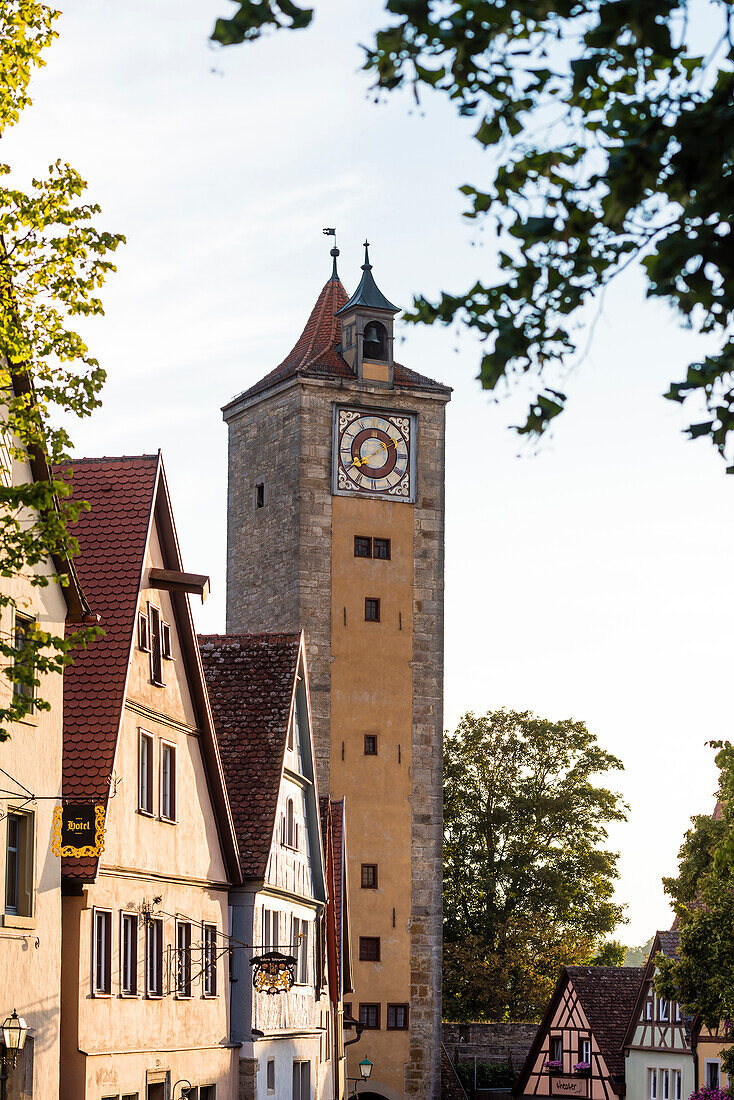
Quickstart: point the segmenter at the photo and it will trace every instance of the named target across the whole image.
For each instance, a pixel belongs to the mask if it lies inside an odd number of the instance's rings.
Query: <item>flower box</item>
[[[555,1060],[546,1060],[543,1064],[543,1068],[546,1069],[549,1074],[560,1074],[562,1071],[562,1062]]]
[[[581,1061],[574,1064],[573,1067],[574,1074],[578,1076],[590,1076],[591,1069],[591,1065],[589,1062]]]

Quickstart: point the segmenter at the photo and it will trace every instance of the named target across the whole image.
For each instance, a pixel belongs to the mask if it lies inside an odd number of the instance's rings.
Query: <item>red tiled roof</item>
[[[676,959],[678,956],[680,941],[680,932],[676,929],[657,931],[657,936],[659,940],[661,952],[666,956]]]
[[[274,829],[291,705],[297,674],[301,634],[275,634],[227,635],[199,636],[202,661],[239,848],[242,875],[247,878],[264,878]]]
[[[89,502],[91,509],[81,514],[72,531],[81,546],[75,564],[79,579],[92,608],[99,614],[105,634],[85,649],[75,651],[74,660],[64,673],[63,797],[73,800],[107,802],[124,696],[125,684],[145,549],[160,456],[78,459],[64,467],[61,475],[71,474],[73,498]],[[73,860],[74,877],[85,878],[94,873],[96,860]]]
[[[615,1076],[624,1074],[624,1055],[622,1046],[644,973],[644,968],[638,967],[571,966],[563,968],[573,985],[611,1075]]]
[[[322,288],[304,329],[293,348],[281,363],[254,385],[228,402],[225,410],[241,399],[252,397],[294,377],[305,377],[326,379],[355,379],[353,371],[337,350],[341,340],[341,323],[336,313],[347,301],[347,295],[338,277],[331,277]],[[450,388],[394,362],[393,378],[396,386],[439,393],[450,392]]]

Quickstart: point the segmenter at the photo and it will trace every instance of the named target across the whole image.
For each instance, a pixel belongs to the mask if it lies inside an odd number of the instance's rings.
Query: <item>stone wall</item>
[[[526,1058],[536,1034],[538,1025],[534,1023],[520,1022],[484,1023],[478,1022],[463,1024],[444,1022],[442,1026],[443,1040],[451,1060],[455,1060],[458,1051],[460,1060],[470,1062],[476,1058],[481,1061],[509,1063],[519,1072]]]

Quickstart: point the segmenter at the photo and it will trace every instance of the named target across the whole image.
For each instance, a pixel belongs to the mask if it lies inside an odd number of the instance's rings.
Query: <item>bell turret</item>
[[[355,292],[337,313],[341,321],[341,354],[360,380],[387,385],[393,385],[393,328],[394,316],[400,311],[382,293],[376,285],[369,260],[369,243],[365,241],[365,259],[362,269],[363,275]]]

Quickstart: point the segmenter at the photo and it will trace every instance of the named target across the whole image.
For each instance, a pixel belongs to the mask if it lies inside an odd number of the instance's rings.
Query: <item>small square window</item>
[[[389,538],[374,538],[373,543],[373,556],[375,559],[390,560],[391,556],[391,543]]]
[[[372,1003],[368,1004],[362,1003],[359,1007],[359,1020],[365,1029],[380,1029],[380,1005]]]
[[[364,755],[377,755],[377,735],[369,734],[364,734]]]
[[[359,942],[359,959],[362,961],[380,961],[380,937],[360,937]]]
[[[408,1030],[409,1006],[406,1004],[388,1004],[387,1009],[387,1030]]]
[[[365,598],[365,621],[376,622],[380,621],[380,598]]]
[[[361,885],[362,889],[376,889],[378,884],[378,868],[376,864],[361,864]]]
[[[260,509],[264,507],[265,499],[265,486],[263,482],[255,484],[255,505],[256,509]]]
[[[372,557],[372,541],[370,537],[355,536],[354,541],[354,557],[367,558]]]
[[[149,652],[150,648],[149,631],[149,623],[147,614],[140,612],[138,618],[138,648],[143,651]]]

